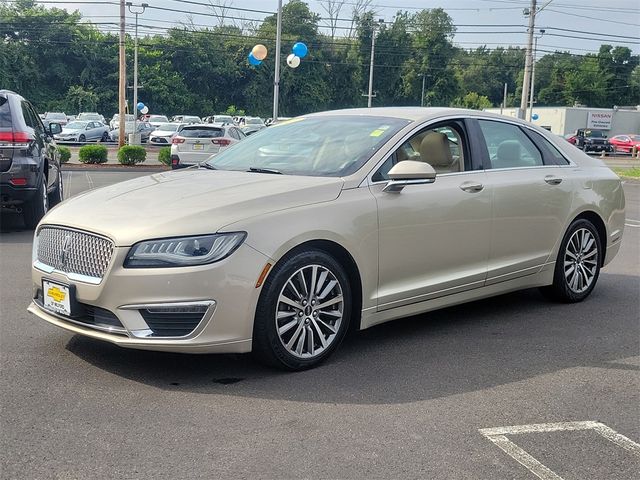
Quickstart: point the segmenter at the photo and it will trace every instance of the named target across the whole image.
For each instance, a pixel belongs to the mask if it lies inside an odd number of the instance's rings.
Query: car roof
[[[454,115],[464,117],[479,116],[505,120],[506,119],[528,125],[528,122],[509,116],[501,115],[483,111],[459,108],[439,107],[377,107],[373,108],[357,108],[326,111],[302,116],[319,116],[352,115],[373,116],[397,118],[417,122],[422,121],[426,121],[440,117]]]

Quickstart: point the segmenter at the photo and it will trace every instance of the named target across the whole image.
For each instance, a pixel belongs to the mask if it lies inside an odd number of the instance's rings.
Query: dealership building
[[[574,134],[578,128],[587,128],[600,129],[606,131],[609,137],[622,134],[640,134],[640,106],[636,107],[616,107],[612,109],[579,107],[537,107],[533,108],[532,122],[558,135]],[[507,108],[502,110],[502,115],[517,117],[518,108]],[[484,110],[493,113],[501,113],[501,108],[492,108]]]

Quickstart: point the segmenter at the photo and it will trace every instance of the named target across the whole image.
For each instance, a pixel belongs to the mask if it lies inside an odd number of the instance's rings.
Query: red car
[[[631,153],[634,146],[640,150],[640,135],[630,134],[628,135],[618,135],[613,137],[609,140],[610,144],[614,147],[614,151],[618,152],[627,153]]]

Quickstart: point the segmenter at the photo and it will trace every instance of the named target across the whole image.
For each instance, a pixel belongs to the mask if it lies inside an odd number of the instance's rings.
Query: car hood
[[[42,223],[62,225],[102,234],[113,239],[117,246],[128,246],[145,239],[211,233],[240,220],[294,207],[333,200],[339,196],[343,183],[342,178],[328,177],[312,177],[196,169],[187,169],[182,171],[158,173],[86,192],[71,198],[49,212]]]
[[[176,133],[175,131],[157,130],[155,130],[151,132],[152,137],[153,136],[162,137],[169,137]]]

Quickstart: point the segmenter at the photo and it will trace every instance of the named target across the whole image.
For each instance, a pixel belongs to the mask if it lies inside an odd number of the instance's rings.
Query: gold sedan
[[[253,135],[201,165],[180,171],[164,172],[88,192],[69,199],[48,213],[36,230],[33,254],[33,300],[29,312],[68,331],[126,347],[191,353],[254,352],[262,361],[291,370],[313,367],[334,353],[348,329],[364,329],[390,320],[520,289],[541,287],[552,297],[563,302],[582,302],[595,287],[600,269],[618,253],[623,232],[625,199],[619,178],[598,159],[594,159],[538,127],[518,120],[475,111],[433,108],[383,108],[323,112],[285,121]]]

